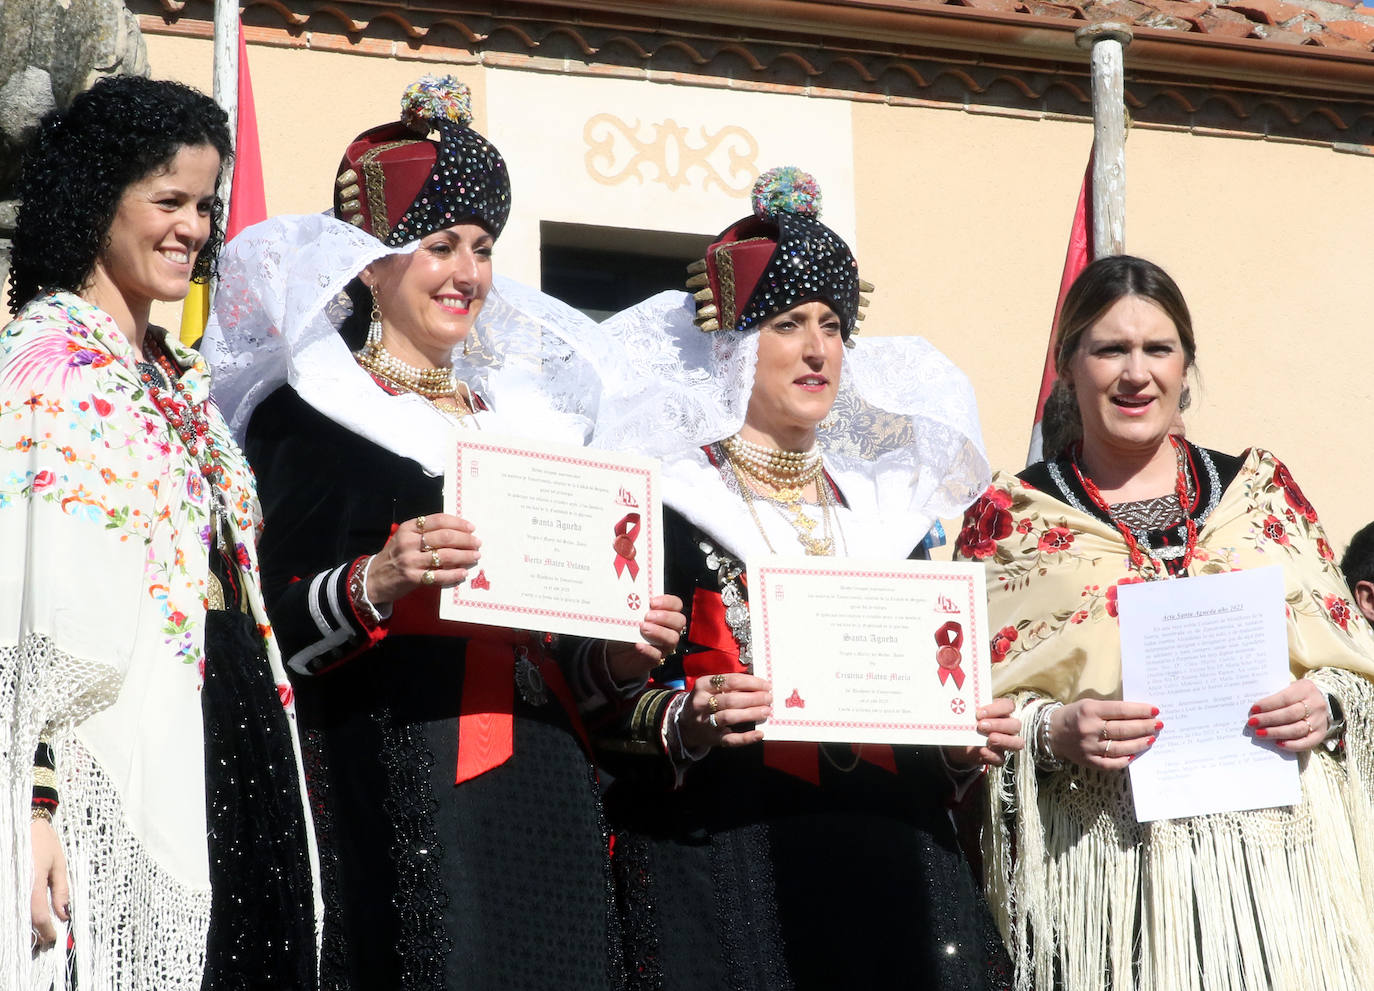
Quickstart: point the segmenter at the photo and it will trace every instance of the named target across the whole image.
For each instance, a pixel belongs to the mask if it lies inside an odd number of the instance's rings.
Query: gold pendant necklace
[[[763,500],[771,504],[794,531],[798,542],[808,556],[833,556],[835,544],[832,529],[831,499],[823,474],[823,466],[817,452],[814,465],[798,465],[798,469],[810,477],[804,482],[799,479],[782,487],[770,478],[760,476],[761,472],[749,470],[751,463],[735,456],[739,446],[729,443],[738,437],[725,441],[722,446],[746,505],[770,553],[777,554],[758,515],[756,500],[761,497],[754,492],[751,479],[772,490],[771,494],[762,495]],[[821,537],[814,536],[817,521],[804,513],[802,495],[804,485],[816,482],[821,520]],[[760,467],[758,460],[754,459],[751,466]],[[793,456],[795,452],[777,452]]]

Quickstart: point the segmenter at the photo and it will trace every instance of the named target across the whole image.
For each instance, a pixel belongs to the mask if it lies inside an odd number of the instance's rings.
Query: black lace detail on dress
[[[621,917],[618,909],[616,880],[611,856],[603,857],[603,877],[605,888],[605,914],[608,951],[606,955],[607,984],[614,991],[629,991],[630,986],[622,940]],[[603,804],[598,800],[596,804],[598,826],[603,850],[609,850],[611,839],[610,829]],[[587,768],[588,785],[594,795],[600,796],[600,783],[596,767],[590,764]]]
[[[394,830],[390,854],[396,866],[396,892],[393,898],[398,920],[397,952],[401,964],[401,991],[430,991],[445,987],[445,960],[453,945],[442,919],[448,900],[441,873],[442,848],[434,819],[440,807],[428,780],[436,761],[417,729],[407,724],[394,724],[387,709],[374,715],[381,727],[381,760],[387,776],[387,795],[383,803]]]
[[[206,666],[201,698],[205,743],[205,775],[211,908],[202,988],[206,991],[245,991],[262,989],[312,991],[316,988],[314,909],[305,820],[290,727],[271,675],[263,643],[252,620],[240,612],[212,608],[206,612],[205,637]]]
[[[785,948],[777,912],[773,853],[766,826],[754,823],[713,835],[712,882],[716,897],[717,929],[722,941],[722,956],[728,967],[727,981],[730,991],[754,991],[763,987],[773,991],[787,991],[795,987],[786,962]]]
[[[648,840],[640,832],[629,832],[616,835],[616,842],[611,859],[619,902],[619,915],[624,920],[622,932],[628,987],[632,991],[662,991],[664,980],[659,958],[658,930],[659,926],[653,875],[650,865]]]
[[[347,946],[342,924],[342,905],[339,895],[339,877],[334,818],[331,810],[325,735],[312,728],[301,735],[302,756],[318,848],[321,890],[325,913],[320,964],[321,991],[349,991],[347,981]]]

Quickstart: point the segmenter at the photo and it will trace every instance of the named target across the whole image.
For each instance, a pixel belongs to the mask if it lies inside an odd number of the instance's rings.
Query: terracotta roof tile
[[[1327,30],[1318,34],[1309,35],[1309,42],[1328,48],[1338,50],[1361,51],[1370,51],[1369,43],[1357,41],[1331,30]]]
[[[1368,21],[1341,20],[1327,22],[1328,30],[1357,41],[1361,42],[1367,46],[1374,44],[1374,25]]]
[[[1374,4],[1364,5],[1358,0],[1304,0],[1300,3],[1290,3],[1285,0],[1240,0],[1230,3],[1216,3],[1211,0],[1022,0],[926,0],[931,3],[975,8],[1002,13],[1022,13],[1034,16],[1094,22],[1121,21],[1149,28],[1210,34],[1221,38],[1260,39],[1276,44],[1313,45],[1337,50],[1374,52]]]

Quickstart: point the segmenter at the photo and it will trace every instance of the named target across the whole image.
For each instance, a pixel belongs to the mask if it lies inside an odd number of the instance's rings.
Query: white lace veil
[[[914,547],[937,518],[957,516],[986,488],[990,478],[972,387],[966,376],[946,357],[920,337],[854,337],[852,348],[844,348],[841,381],[832,418],[817,434],[828,468],[853,506],[887,531],[894,546]],[[607,387],[592,442],[595,446],[640,452],[672,462],[700,460],[700,447],[737,433],[742,426],[753,386],[759,334],[724,330],[706,334],[694,325],[695,304],[687,293],[664,292],[601,323],[601,330],[624,351],[634,372]]]
[[[387,255],[414,252],[419,241],[392,249],[358,228],[323,214],[279,217],[246,229],[227,244],[220,261],[220,280],[201,349],[214,368],[214,397],[240,443],[255,407],[282,384],[289,383],[305,401],[338,423],[437,474],[443,471],[448,424],[433,406],[417,395],[387,395],[356,362],[337,329],[353,308],[343,289],[368,263]],[[469,337],[470,353],[454,350],[454,372],[494,407],[497,429],[583,443],[590,434],[602,393],[601,382],[624,373],[624,361],[613,360],[593,321],[556,299],[498,276]]]

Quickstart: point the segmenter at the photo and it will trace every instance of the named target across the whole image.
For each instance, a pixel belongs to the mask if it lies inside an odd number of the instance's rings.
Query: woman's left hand
[[[1320,689],[1310,680],[1299,678],[1279,692],[1261,699],[1251,709],[1247,725],[1257,737],[1275,742],[1286,750],[1300,752],[1312,750],[1324,742],[1329,728],[1327,701]]]
[[[945,747],[946,759],[955,767],[970,767],[978,763],[994,766],[1004,765],[1006,752],[1021,750],[1024,746],[1024,739],[1021,735],[1021,720],[1013,715],[1015,702],[1009,697],[999,698],[977,710],[977,731],[987,737],[987,743],[979,747]]]
[[[675,651],[686,624],[682,600],[675,595],[661,595],[650,598],[650,608],[641,622],[639,630],[645,642],[635,643],[608,643],[606,653],[607,664],[612,679],[619,684],[628,684],[642,679],[668,655]]]

